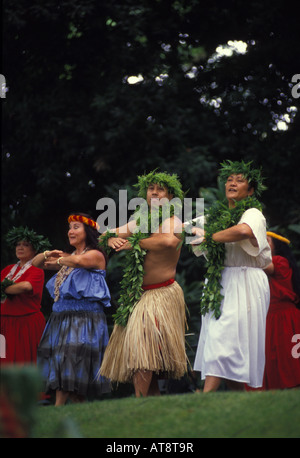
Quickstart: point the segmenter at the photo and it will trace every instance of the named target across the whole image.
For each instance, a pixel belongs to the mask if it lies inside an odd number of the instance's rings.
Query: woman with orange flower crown
[[[81,213],[70,214],[68,220],[69,226],[68,237],[70,246],[76,248],[71,254],[60,250],[46,251],[37,255],[33,260],[33,265],[52,270],[60,270],[48,282],[46,286],[54,301],[52,313],[47,324],[38,349],[38,364],[41,370],[46,386],[45,390],[48,394],[51,390],[56,392],[56,406],[65,404],[68,398],[76,402],[89,398],[94,398],[110,391],[110,382],[105,377],[97,378],[97,373],[106,347],[109,339],[106,318],[104,311],[105,307],[110,307],[110,293],[105,280],[107,257],[98,244],[98,229],[97,224],[89,215]]]
[[[292,388],[300,385],[300,351],[293,352],[293,348],[296,348],[297,340],[294,340],[296,336],[300,337],[300,272],[292,252],[289,246],[290,242],[287,238],[283,237],[275,232],[267,232],[267,237],[272,253],[272,262],[265,270],[269,278],[271,298],[266,323],[266,360],[263,389],[277,389]]]

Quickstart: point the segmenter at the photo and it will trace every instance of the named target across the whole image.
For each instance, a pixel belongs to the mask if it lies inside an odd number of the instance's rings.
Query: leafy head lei
[[[263,182],[264,179],[261,174],[261,169],[256,169],[252,168],[253,161],[248,162],[240,161],[232,161],[228,160],[221,163],[221,167],[219,175],[222,181],[226,182],[227,178],[231,175],[235,175],[242,174],[243,176],[254,189],[255,195],[260,196],[263,191],[267,189]]]
[[[138,188],[138,196],[146,199],[147,195],[147,190],[150,184],[156,184],[164,186],[167,188],[169,193],[173,195],[173,197],[178,198],[182,201],[184,197],[184,192],[182,191],[182,187],[177,175],[175,174],[169,174],[165,172],[157,172],[157,168],[149,173],[138,177],[138,183],[133,186]]]
[[[51,244],[50,244],[49,240],[42,235],[38,235],[35,231],[31,230],[27,227],[14,227],[7,233],[6,240],[7,243],[11,248],[15,247],[18,242],[23,241],[28,241],[32,246],[34,250],[38,253],[46,250],[50,248]]]

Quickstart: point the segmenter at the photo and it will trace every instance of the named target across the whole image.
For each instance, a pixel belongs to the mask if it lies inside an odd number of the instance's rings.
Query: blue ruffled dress
[[[58,301],[53,304],[52,313],[47,323],[38,348],[38,365],[40,369],[46,386],[44,391],[48,393],[57,389],[74,393],[90,398],[94,398],[110,391],[110,381],[104,377],[98,378],[98,373],[109,338],[104,308],[110,307],[110,293],[105,278],[106,274],[105,270],[74,268],[59,288],[60,294]],[[48,282],[46,286],[52,298],[54,298],[54,289],[57,273]]]

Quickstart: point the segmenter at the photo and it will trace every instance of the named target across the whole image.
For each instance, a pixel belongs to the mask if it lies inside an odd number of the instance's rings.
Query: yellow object
[[[285,243],[290,244],[290,240],[288,240],[288,239],[273,232],[267,232],[267,236],[269,236],[277,239]]]

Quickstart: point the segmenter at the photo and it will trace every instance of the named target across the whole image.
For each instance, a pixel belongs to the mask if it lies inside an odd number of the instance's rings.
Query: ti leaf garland
[[[120,297],[118,301],[119,306],[116,313],[113,317],[116,324],[123,326],[126,326],[129,317],[133,310],[135,305],[139,300],[143,292],[142,286],[143,282],[144,272],[143,266],[144,262],[144,258],[146,254],[146,250],[142,249],[139,244],[142,239],[148,237],[148,234],[144,234],[138,231],[128,238],[132,248],[126,253],[122,282],[121,280],[121,288]]]
[[[1,302],[4,302],[8,296],[8,295],[9,294],[5,293],[5,289],[9,286],[13,285],[14,283],[13,281],[7,278],[5,278],[1,283]]]
[[[212,235],[217,232],[224,230],[238,223],[243,213],[248,209],[253,208],[262,209],[261,203],[253,196],[249,196],[236,204],[234,208],[229,208],[226,201],[214,203],[210,208],[206,216],[205,233],[205,239],[200,245],[203,251],[206,251],[207,255],[208,263],[206,275],[206,280],[203,287],[201,300],[200,311],[202,315],[212,311],[215,318],[217,319],[221,316],[221,312],[220,308],[223,297],[221,293],[221,284],[222,270],[224,269],[225,251],[225,244],[216,242],[212,239]]]
[[[108,256],[111,252],[111,248],[108,245],[108,240],[113,237],[118,237],[118,234],[114,232],[109,232],[111,231],[107,230],[106,233],[101,235],[98,240],[99,245],[103,247]]]
[[[148,218],[148,229],[151,228],[151,232],[145,233],[138,230],[126,239],[131,243],[131,249],[126,251],[125,262],[123,273],[123,277],[121,281],[121,287],[120,296],[118,302],[119,306],[116,312],[113,316],[115,324],[117,324],[125,327],[129,317],[140,298],[143,292],[142,288],[144,275],[144,260],[147,250],[140,248],[140,242],[142,239],[147,238],[163,223],[163,212],[161,206],[158,211],[157,227],[153,227],[153,222],[151,219],[151,212],[147,211],[144,215],[139,207],[134,215],[138,228],[141,224],[141,218]],[[118,237],[118,233],[108,231],[99,237],[99,244],[103,246],[107,253],[111,250],[108,245],[108,239],[111,237]],[[174,207],[171,206],[169,215],[171,218],[174,214]]]

